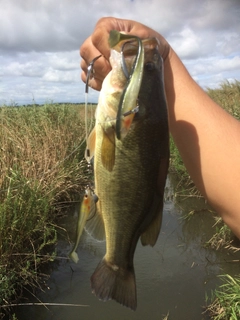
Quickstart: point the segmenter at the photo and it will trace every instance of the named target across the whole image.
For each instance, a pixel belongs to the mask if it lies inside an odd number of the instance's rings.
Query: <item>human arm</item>
[[[238,194],[238,188],[240,184],[240,123],[226,112],[207,95],[192,78],[178,56],[163,37],[155,31],[139,23],[133,21],[111,18],[104,18],[99,21],[92,36],[88,38],[82,46],[80,52],[83,58],[81,65],[83,70],[82,79],[86,82],[86,72],[88,63],[96,56],[100,54],[104,55],[94,64],[95,74],[91,84],[95,89],[100,90],[103,79],[110,70],[108,59],[110,53],[107,41],[110,30],[115,29],[136,35],[142,38],[157,37],[160,41],[160,52],[164,60],[164,67],[165,87],[169,113],[169,124],[171,133],[188,171],[196,186],[239,238],[240,238],[240,198]]]
[[[240,237],[240,198],[239,194],[240,178],[240,122],[233,117],[212,100],[192,78],[174,51],[171,48],[169,57],[165,62],[165,86],[169,110],[169,118],[170,130],[185,165],[192,179],[200,191],[225,222],[232,230],[239,239]]]

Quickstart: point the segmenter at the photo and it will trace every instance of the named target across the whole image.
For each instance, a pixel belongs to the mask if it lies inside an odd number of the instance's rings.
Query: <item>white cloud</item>
[[[33,96],[40,101],[52,100],[59,101],[68,99],[82,102],[84,98],[84,85],[80,79],[80,65],[79,49],[80,45],[91,33],[98,19],[103,16],[115,16],[139,21],[151,27],[164,35],[182,59],[193,76],[202,86],[208,85],[215,86],[225,79],[240,79],[240,69],[239,63],[240,55],[240,5],[239,0],[220,1],[216,0],[166,0],[92,0],[90,5],[89,1],[77,0],[68,0],[56,1],[40,0],[36,1],[28,0],[0,0],[1,13],[0,30],[0,102],[14,100],[23,103],[24,99],[29,102]],[[98,94],[94,91],[91,96],[96,100]]]
[[[50,82],[79,82],[80,78],[80,71],[78,72],[64,71],[56,70],[51,67],[50,67],[44,75],[43,74],[42,80]]]
[[[175,34],[172,38],[171,44],[180,57],[183,59],[191,58],[199,55],[199,54],[201,50],[203,54],[202,45],[201,47],[202,41],[203,40],[188,27],[184,27],[184,29],[180,32]]]
[[[188,62],[188,65],[190,69],[191,74],[195,76],[198,75],[200,76],[214,73],[236,70],[240,70],[240,56],[236,56],[228,59],[227,58],[223,58],[217,59],[216,57],[212,57],[204,59],[193,60]]]

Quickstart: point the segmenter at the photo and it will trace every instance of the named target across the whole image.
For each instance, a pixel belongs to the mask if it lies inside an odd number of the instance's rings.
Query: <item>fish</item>
[[[83,232],[84,227],[88,218],[92,218],[90,217],[95,214],[95,204],[94,204],[97,200],[97,198],[93,191],[92,191],[90,187],[87,187],[82,201],[80,207],[80,209],[78,217],[77,232],[77,236],[74,247],[73,248],[69,255],[69,258],[73,260],[76,263],[78,263],[79,259],[78,255],[76,251],[77,248],[80,241],[81,236]]]
[[[104,79],[95,116],[96,120],[95,126],[88,139],[88,160],[94,158],[94,191],[98,198],[97,202],[92,202],[93,207],[89,210],[94,213],[93,219],[86,221],[85,228],[90,235],[99,241],[106,240],[106,253],[91,276],[91,285],[92,291],[101,301],[114,300],[126,307],[136,311],[137,304],[136,281],[134,267],[134,252],[140,238],[142,245],[154,246],[157,240],[161,229],[164,192],[169,162],[169,141],[168,112],[164,86],[163,69],[163,61],[158,49],[159,43],[156,38],[142,39],[118,35],[118,40],[112,43],[110,58],[112,69]],[[136,57],[141,57],[143,63],[139,65],[136,62]],[[142,49],[138,47],[141,41]]]

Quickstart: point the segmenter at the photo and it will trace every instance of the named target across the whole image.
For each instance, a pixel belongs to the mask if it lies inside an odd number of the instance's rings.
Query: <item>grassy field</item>
[[[51,105],[24,107],[0,107],[1,136],[0,159],[0,281],[0,306],[11,304],[21,292],[23,287],[32,288],[41,286],[41,281],[44,276],[42,267],[55,257],[54,245],[57,240],[57,233],[58,227],[56,223],[57,217],[65,211],[74,199],[78,201],[87,181],[86,163],[83,159],[85,133],[83,119],[83,107],[79,105]]]
[[[0,247],[0,319],[2,310],[1,306],[8,306],[16,300],[23,288],[29,288],[41,287],[41,282],[44,277],[43,266],[55,259],[54,245],[56,244],[58,227],[57,220],[74,201],[78,201],[88,181],[87,165],[83,158],[85,133],[84,128],[84,113],[83,106],[78,104],[52,104],[42,106],[0,107],[0,114],[1,131],[0,138]],[[236,118],[240,120],[240,81],[232,84],[225,82],[216,90],[208,90],[208,94]],[[193,195],[200,196],[189,176],[174,144],[171,140],[171,171],[181,177],[182,182],[177,193],[189,193]],[[216,228],[217,232],[214,240],[207,244],[215,248],[232,244],[232,234],[226,226],[217,224]],[[232,318],[216,318],[216,306],[226,309],[219,297],[219,290],[212,294],[209,311],[214,310],[211,314],[213,319],[229,319]],[[228,238],[225,243],[221,242],[224,237]],[[236,280],[236,285],[239,289],[239,281]],[[237,312],[239,312],[239,307],[236,303]],[[229,297],[229,287],[226,293]],[[226,287],[222,286],[221,291]]]

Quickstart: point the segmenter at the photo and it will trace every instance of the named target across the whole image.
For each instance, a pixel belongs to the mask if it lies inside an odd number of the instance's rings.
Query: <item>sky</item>
[[[182,60],[193,78],[204,88],[218,88],[223,81],[230,81],[240,80],[240,0],[116,0],[0,0],[0,105],[18,105],[36,103],[40,104],[48,102],[69,102],[80,103],[84,101],[85,86],[81,79],[79,47],[92,32],[97,21],[102,17],[111,16],[139,21],[161,33],[167,40]],[[90,89],[88,101],[97,102],[99,92]]]

